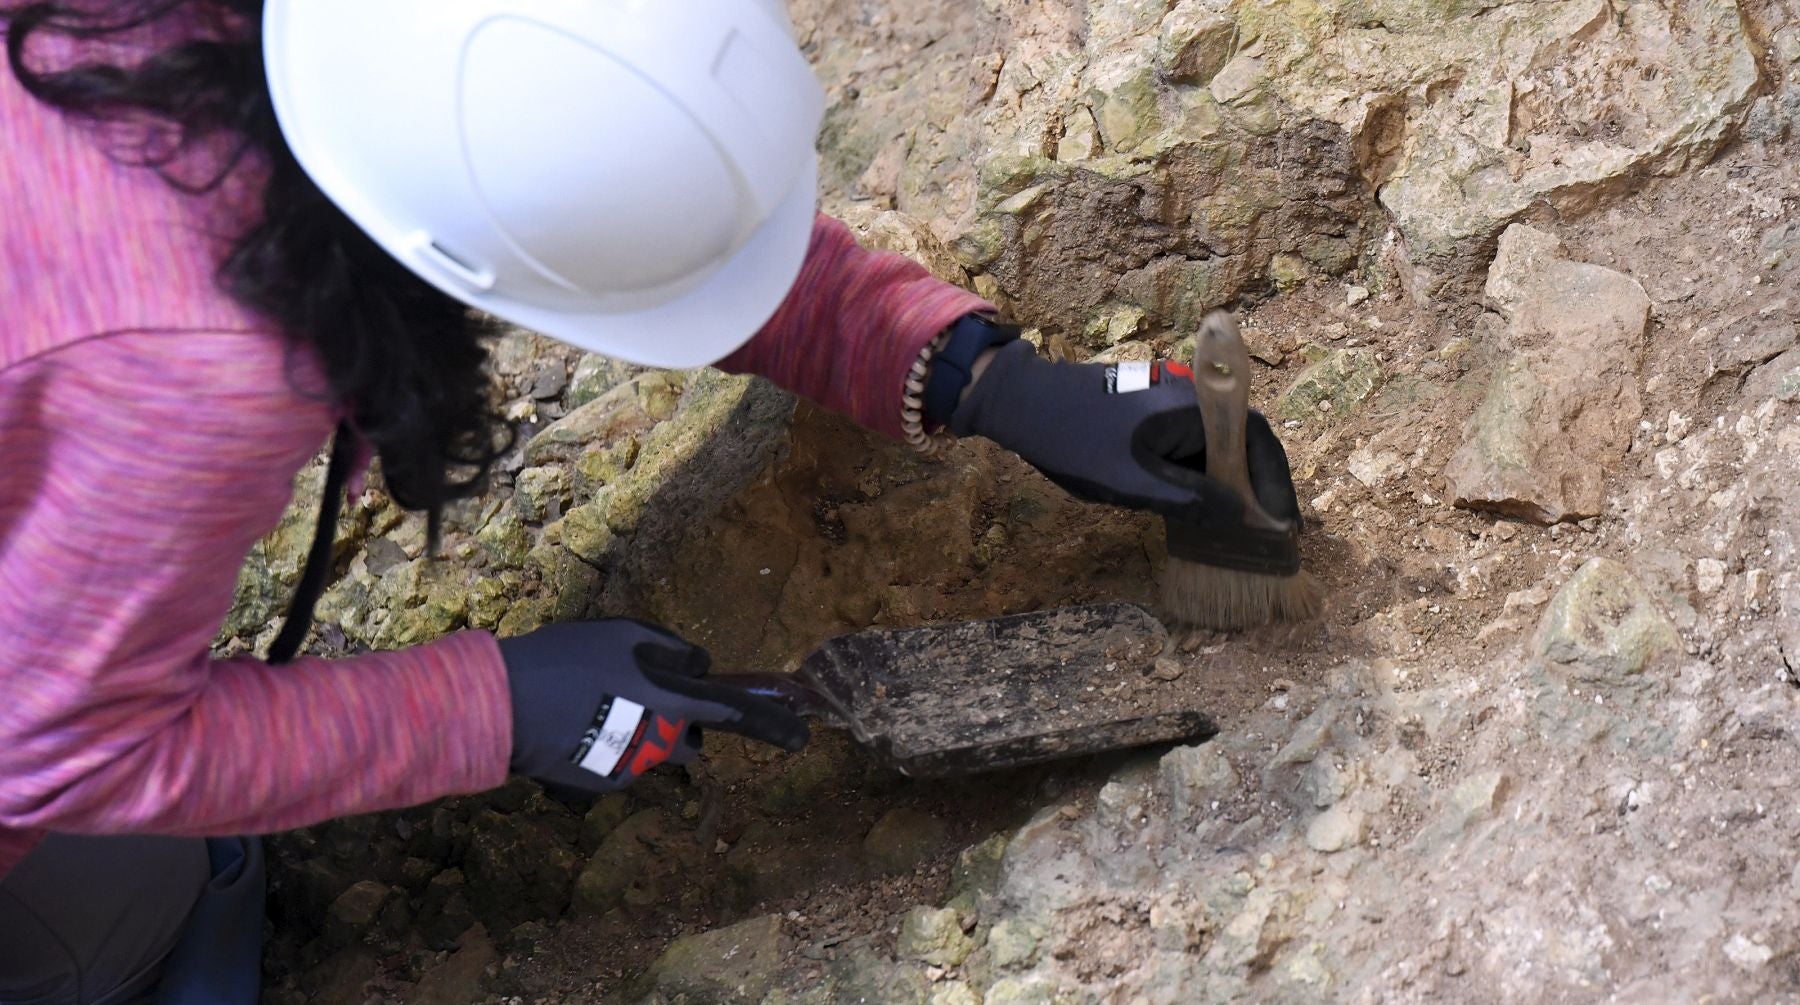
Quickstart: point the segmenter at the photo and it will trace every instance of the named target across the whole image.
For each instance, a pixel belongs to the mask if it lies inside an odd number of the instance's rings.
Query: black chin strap
[[[354,458],[354,435],[347,424],[340,423],[334,436],[319,508],[317,525],[302,574],[291,599],[283,626],[268,650],[267,662],[276,665],[289,663],[298,652],[310,631],[315,606],[330,576],[336,526]]]

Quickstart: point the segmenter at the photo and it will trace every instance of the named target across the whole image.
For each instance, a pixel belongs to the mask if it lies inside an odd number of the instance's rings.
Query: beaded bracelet
[[[928,433],[924,430],[923,397],[930,371],[931,360],[944,346],[952,334],[947,328],[923,348],[911,366],[902,399],[901,426],[904,439],[917,452],[927,457],[937,458],[956,439],[946,432]]]

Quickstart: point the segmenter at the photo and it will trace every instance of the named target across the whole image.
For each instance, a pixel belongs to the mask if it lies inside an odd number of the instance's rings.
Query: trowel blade
[[[801,664],[798,673],[860,744],[878,758],[910,776],[925,777],[970,773],[1134,746],[1212,735],[1212,723],[1186,693],[1174,693],[1151,675],[1156,660],[1169,645],[1166,628],[1146,610],[1131,604],[1109,603],[901,630],[872,630],[829,640]]]

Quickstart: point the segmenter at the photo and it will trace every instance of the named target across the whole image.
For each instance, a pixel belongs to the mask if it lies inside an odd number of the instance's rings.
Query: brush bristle
[[[1274,576],[1226,569],[1170,557],[1164,574],[1163,606],[1171,618],[1185,625],[1216,630],[1241,630],[1277,621],[1302,621],[1318,617],[1323,605],[1323,588],[1315,578],[1303,570],[1289,576]]]

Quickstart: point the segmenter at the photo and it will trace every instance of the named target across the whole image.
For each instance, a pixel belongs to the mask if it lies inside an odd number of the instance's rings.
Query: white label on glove
[[[591,726],[581,745],[583,750],[576,762],[578,766],[603,777],[610,777],[637,734],[645,714],[645,707],[627,699],[614,697],[604,715],[604,719]]]
[[[1148,361],[1125,361],[1109,367],[1106,374],[1109,393],[1130,393],[1149,389],[1153,383],[1153,364]]]

